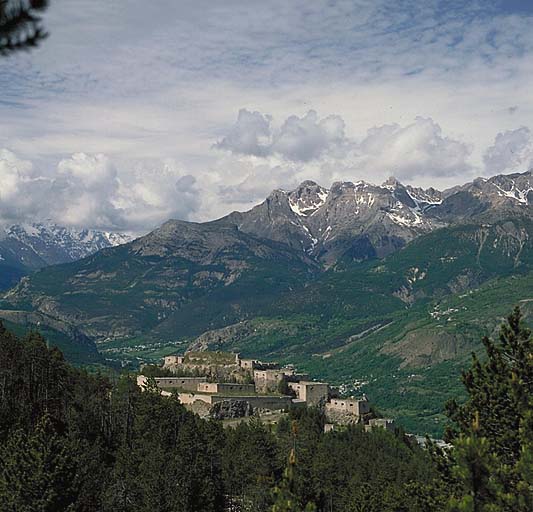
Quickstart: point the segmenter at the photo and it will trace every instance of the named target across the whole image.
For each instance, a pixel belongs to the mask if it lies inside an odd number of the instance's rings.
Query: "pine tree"
[[[533,510],[533,399],[530,403],[529,410],[524,420],[521,433],[522,448],[520,458],[517,465],[517,472],[518,482],[516,488],[517,493],[513,495],[515,504],[517,510]]]
[[[313,503],[308,502],[304,509],[301,508],[298,501],[298,497],[295,491],[295,472],[297,468],[296,447],[296,443],[298,432],[298,422],[293,420],[291,428],[291,435],[293,443],[288,459],[287,467],[284,472],[283,477],[280,483],[274,490],[275,501],[271,512],[314,512],[316,508]]]
[[[54,512],[73,511],[78,492],[76,456],[72,446],[67,440],[56,433],[49,416],[45,414],[30,436],[20,430],[12,436],[3,451],[0,468],[0,510],[23,512]]]
[[[450,512],[494,512],[505,510],[498,504],[503,492],[501,483],[497,477],[498,469],[498,458],[490,452],[489,444],[486,438],[480,438],[473,435],[469,437],[463,437],[457,440],[454,449],[455,464],[452,471],[462,484],[462,496],[450,499],[449,508]]]
[[[297,497],[294,492],[293,488],[294,476],[294,468],[296,464],[296,459],[294,449],[292,449],[289,458],[287,467],[284,472],[283,477],[279,485],[274,489],[275,502],[272,508],[272,512],[302,512],[302,510],[298,503]]]
[[[48,0],[0,0],[0,55],[7,54],[17,50],[26,50],[36,46],[48,35],[42,25],[42,20],[40,13],[48,7]]]
[[[449,458],[458,487],[450,504],[450,509],[460,511],[530,511],[533,500],[533,468],[531,451],[533,446],[533,343],[530,330],[523,326],[520,308],[516,308],[502,327],[498,343],[486,337],[482,340],[486,351],[486,359],[481,360],[473,354],[471,368],[463,374],[463,380],[469,396],[467,402],[461,405],[454,401],[447,404],[447,412],[455,424],[447,430],[447,437],[455,444]]]

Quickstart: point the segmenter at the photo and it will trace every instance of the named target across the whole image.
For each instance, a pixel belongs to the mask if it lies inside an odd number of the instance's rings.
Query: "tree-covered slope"
[[[368,428],[361,425],[335,426],[333,431],[324,432],[328,419],[321,408],[296,407],[279,416],[276,423],[264,425],[260,418],[243,418],[239,424],[224,429],[218,420],[200,418],[183,407],[175,395],[165,398],[152,380],[141,391],[132,375],[124,375],[115,383],[100,375],[90,375],[67,364],[57,348],[48,348],[44,338],[34,333],[20,338],[12,334],[0,323],[0,510],[115,511],[221,512],[232,509],[272,512],[282,510],[317,512],[367,510],[386,512],[489,510],[529,512],[533,503],[531,483],[533,435],[533,343],[530,330],[523,324],[519,310],[515,310],[494,338],[483,338],[483,358],[473,357],[462,378],[464,399],[450,401],[447,405],[446,447],[426,439],[423,449],[415,438],[398,429]],[[458,385],[449,378],[440,384],[456,389]]]
[[[222,228],[171,221],[152,233],[129,244],[101,251],[94,255],[74,263],[50,267],[35,273],[7,294],[5,304],[12,309],[35,310],[76,325],[87,334],[99,340],[110,338],[136,336],[152,329],[163,322],[175,312],[209,294],[227,293],[242,300],[263,294],[262,300],[273,300],[276,295],[305,281],[314,272],[314,266],[279,243],[257,239],[231,228]]]
[[[124,375],[115,383],[99,375],[91,375],[67,365],[58,349],[48,349],[44,340],[36,334],[19,338],[6,331],[0,322],[0,510],[103,511],[223,512],[229,510],[252,510],[256,512],[279,510],[352,511],[358,504],[371,502],[374,510],[382,512],[421,510],[420,503],[436,502],[429,492],[427,497],[420,491],[439,482],[438,467],[424,450],[401,433],[378,429],[367,432],[360,426],[353,426],[331,433],[324,433],[325,415],[316,408],[295,408],[280,417],[277,424],[266,426],[257,418],[247,418],[233,428],[224,429],[219,421],[203,419],[185,409],[176,396],[163,397],[156,386],[150,385],[142,392],[131,375]],[[437,503],[444,505],[446,494],[439,493]]]
[[[57,348],[62,352],[68,361],[77,366],[100,365],[105,364],[104,359],[98,351],[96,346],[92,340],[71,329],[68,330],[59,326],[54,327],[38,321],[38,317],[31,315],[21,319],[19,315],[14,315],[4,312],[3,324],[12,332],[22,338],[31,333],[37,333],[45,338],[48,346]],[[6,317],[13,320],[6,320]]]
[[[473,333],[484,329],[477,319],[487,317],[476,303],[463,310],[462,300],[482,292],[492,311],[511,308],[516,302],[530,298],[528,285],[533,269],[533,226],[528,199],[512,183],[525,180],[521,189],[529,183],[530,174],[498,180],[477,181],[456,191],[422,203],[422,192],[392,183],[376,191],[362,185],[337,187],[328,192],[306,185],[309,195],[296,196],[279,191],[254,210],[205,224],[171,221],[148,235],[126,245],[107,249],[77,262],[47,268],[28,277],[4,296],[3,310],[33,312],[71,327],[96,340],[105,359],[136,364],[191,347],[232,349],[250,356],[301,364],[315,375],[350,387],[354,381],[365,381],[365,390],[377,397],[379,405],[405,418],[407,424],[439,429],[440,399],[447,398],[446,378],[456,375],[470,351],[480,345]],[[350,220],[364,200],[371,224],[385,211],[390,219],[398,219],[388,210],[400,194],[414,221],[421,215],[434,216],[433,224],[386,258],[362,258],[349,244],[326,266],[308,246],[300,247],[297,229],[313,225],[309,215],[336,216],[339,240],[355,226]],[[381,198],[376,210],[371,195],[379,193]],[[499,296],[490,294],[491,287],[500,287]],[[476,199],[473,211],[465,198]],[[455,312],[451,319],[445,318],[448,310]],[[462,315],[465,319],[457,324],[454,319]],[[332,251],[332,240],[325,240]]]

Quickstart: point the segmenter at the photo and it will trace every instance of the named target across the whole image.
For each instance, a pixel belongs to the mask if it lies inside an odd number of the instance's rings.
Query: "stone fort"
[[[339,398],[328,383],[311,380],[307,374],[299,373],[291,366],[281,367],[278,363],[261,361],[254,359],[242,359],[239,354],[218,352],[190,352],[183,355],[169,355],[164,358],[162,368],[166,372],[170,371],[174,376],[153,377],[153,380],[165,396],[176,395],[184,406],[196,410],[201,406],[206,412],[214,408],[216,404],[229,404],[230,406],[221,408],[226,411],[257,411],[265,413],[269,411],[286,411],[291,408],[304,406],[323,407],[330,423],[326,427],[331,430],[333,424],[363,423],[368,428],[380,427],[389,430],[394,428],[392,420],[372,418],[370,404],[366,396],[359,398]],[[149,378],[140,374],[137,379],[137,384],[143,389],[147,386]],[[213,379],[214,376],[229,376],[230,380]],[[180,376],[185,372],[195,372],[195,376]],[[246,403],[246,407],[230,407],[241,402]]]

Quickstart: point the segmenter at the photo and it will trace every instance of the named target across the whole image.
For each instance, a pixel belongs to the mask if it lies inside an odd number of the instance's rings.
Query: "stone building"
[[[225,383],[214,383],[204,382],[198,384],[197,391],[207,393],[231,393],[254,394],[255,392],[255,384]]]
[[[374,418],[369,420],[368,425],[365,426],[365,431],[369,431],[375,428],[382,428],[390,432],[395,433],[395,423],[393,419],[383,418]]]
[[[257,392],[262,393],[270,392],[274,392],[278,390],[280,383],[287,380],[287,377],[283,370],[277,369],[268,369],[266,370],[254,370],[253,376]]]
[[[155,377],[154,380],[159,388],[174,389],[178,389],[188,391],[197,391],[199,385],[207,382],[207,377]],[[145,387],[148,380],[144,375],[137,376],[137,385],[140,387]]]
[[[357,399],[353,398],[341,399],[343,398],[333,398],[326,406],[326,412],[336,412],[353,415],[361,417],[370,412],[370,404],[366,398]]]
[[[258,363],[260,363],[259,361],[251,359],[240,359],[239,362],[239,366],[244,369],[247,370],[252,371],[258,367]]]
[[[172,355],[164,357],[164,361],[163,368],[172,368],[183,364],[184,358],[183,356]]]
[[[300,381],[298,382],[288,382],[288,387],[296,393],[297,398],[306,402],[308,406],[316,406],[327,402],[329,395],[329,385],[325,383],[310,381]]]

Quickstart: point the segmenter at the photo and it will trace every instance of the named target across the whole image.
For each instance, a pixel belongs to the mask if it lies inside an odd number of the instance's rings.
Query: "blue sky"
[[[533,137],[529,131],[533,113],[533,30],[533,2],[513,0],[453,1],[419,0],[285,1],[227,0],[223,2],[160,0],[156,2],[92,0],[54,0],[45,18],[51,37],[36,51],[0,60],[0,177],[4,186],[0,193],[0,222],[47,218],[66,224],[144,232],[170,217],[201,221],[253,205],[276,187],[289,188],[308,178],[327,186],[338,180],[384,181],[390,174],[412,184],[445,188],[481,175],[527,170],[533,159]],[[43,194],[52,199],[43,203]]]

